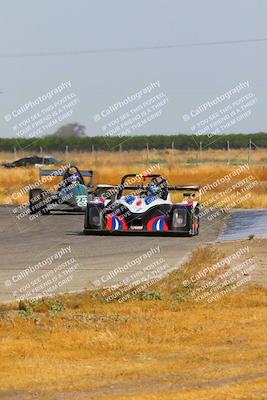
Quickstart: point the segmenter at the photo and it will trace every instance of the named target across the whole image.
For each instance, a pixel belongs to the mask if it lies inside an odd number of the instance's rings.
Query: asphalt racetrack
[[[0,229],[0,246],[1,250],[0,273],[0,301],[10,301],[30,296],[35,297],[67,291],[74,291],[111,286],[128,278],[127,283],[132,283],[139,279],[147,280],[152,278],[155,271],[163,274],[180,267],[195,248],[207,243],[214,242],[222,231],[224,223],[227,217],[222,213],[212,215],[208,214],[202,216],[201,221],[200,235],[196,237],[156,237],[122,236],[89,236],[82,234],[84,215],[67,213],[39,217],[32,221],[26,207],[0,206],[0,213],[1,222]]]
[[[250,210],[234,210],[230,212],[230,216],[227,220],[225,227],[222,233],[218,239],[223,241],[244,240],[253,235],[253,236],[265,238],[267,237],[267,209],[252,209]]]

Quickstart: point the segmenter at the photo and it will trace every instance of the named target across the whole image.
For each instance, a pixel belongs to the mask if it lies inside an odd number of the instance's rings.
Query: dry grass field
[[[125,173],[142,173],[149,171],[165,175],[171,184],[199,184],[203,186],[210,184],[215,184],[202,195],[202,203],[209,205],[217,203],[225,197],[226,201],[221,203],[221,207],[228,208],[260,208],[267,207],[267,168],[265,164],[267,157],[267,150],[261,150],[253,151],[250,166],[237,176],[231,176],[230,180],[216,184],[217,180],[222,179],[237,170],[240,165],[247,165],[248,158],[247,149],[243,150],[232,150],[228,152],[223,150],[207,150],[202,152],[201,159],[199,153],[175,150],[151,150],[148,157],[147,151],[115,152],[106,152],[102,151],[91,153],[70,152],[67,157],[64,153],[58,153],[52,154],[65,163],[73,163],[84,169],[89,168],[95,170],[95,183],[106,183],[117,184]],[[27,189],[22,196],[17,196],[18,191],[39,180],[39,168],[24,168],[8,169],[0,168],[0,204],[11,204],[28,203]],[[239,182],[249,177],[257,184],[248,186],[248,190],[244,191],[239,202],[235,202],[225,191]],[[8,153],[0,153],[0,162],[13,160],[15,155]],[[19,157],[30,154],[19,153]],[[237,192],[237,186],[232,192]]]
[[[265,399],[267,395],[266,366],[267,349],[266,344],[267,290],[257,287],[243,287],[211,304],[193,301],[182,284],[184,279],[219,260],[224,255],[219,247],[197,250],[182,272],[175,272],[149,289],[149,296],[138,297],[125,303],[105,303],[98,292],[86,292],[75,295],[66,295],[58,298],[26,304],[2,306],[0,314],[0,387],[9,400],[18,399],[27,399],[27,389],[39,399],[109,399],[164,400],[179,399],[186,400]]]
[[[241,286],[214,303],[195,302],[190,293],[191,287],[186,287],[181,283],[190,276],[220,260],[229,250],[225,244],[196,250],[192,258],[181,271],[174,272],[142,293],[123,303],[116,301],[107,304],[100,292],[86,292],[31,302],[24,302],[0,306],[0,398],[26,400],[34,398],[52,400],[66,399],[73,400],[89,399],[140,400],[255,400],[267,398],[266,333],[267,307],[267,289],[257,286]],[[246,154],[231,150],[231,164],[225,151],[203,151],[201,162],[196,163],[198,154],[168,150],[163,151],[151,151],[148,160],[146,152],[113,153],[70,153],[66,161],[63,154],[54,154],[65,162],[72,162],[83,168],[95,169],[95,183],[118,183],[123,174],[133,172],[142,173],[155,166],[159,166],[153,171],[166,176],[171,184],[190,184],[213,185],[202,195],[202,201],[210,206],[231,195],[225,191],[252,175],[255,184],[248,188],[249,197],[245,198],[241,204],[230,199],[221,207],[267,207],[265,151],[254,152],[252,163],[237,176],[233,176],[233,172],[247,161]],[[12,195],[38,179],[38,168],[6,169],[0,168],[0,203],[11,204],[27,202],[27,193],[20,197]],[[259,264],[265,271],[267,240],[261,240],[253,246]],[[0,161],[12,161],[10,154],[0,154]],[[244,186],[234,188],[235,195]],[[234,251],[236,245],[231,242],[230,251]],[[227,182],[225,176],[232,176]]]

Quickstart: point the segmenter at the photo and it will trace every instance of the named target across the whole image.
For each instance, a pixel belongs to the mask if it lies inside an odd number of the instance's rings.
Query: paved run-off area
[[[193,250],[203,245],[223,240],[247,239],[249,235],[262,236],[267,232],[267,210],[242,210],[232,211],[228,217],[219,210],[207,212],[204,210],[201,220],[200,236],[196,237],[165,237],[111,236],[87,236],[82,233],[83,227],[83,215],[70,213],[49,215],[30,220],[27,208],[23,209],[24,217],[20,210],[13,207],[1,206],[0,211],[1,224],[0,229],[0,249],[1,253],[0,270],[0,301],[10,301],[22,298],[39,297],[66,291],[76,291],[110,286],[119,282],[123,284],[134,284],[138,279],[147,282],[156,277],[162,276],[171,270],[179,268],[187,259]],[[238,242],[233,247],[238,247]]]
[[[21,211],[7,206],[0,206],[0,213],[1,224],[0,229],[0,247],[1,257],[0,266],[0,301],[8,301],[21,298],[28,295],[36,296],[67,291],[74,291],[102,286],[107,286],[122,281],[128,277],[130,283],[137,279],[135,273],[141,270],[144,279],[152,274],[154,269],[164,273],[180,267],[194,249],[206,243],[215,241],[222,229],[225,217],[222,213],[210,222],[206,214],[201,220],[201,234],[197,237],[169,237],[91,236],[83,235],[83,215],[67,214],[56,214],[40,217],[30,222],[29,213],[22,217]]]

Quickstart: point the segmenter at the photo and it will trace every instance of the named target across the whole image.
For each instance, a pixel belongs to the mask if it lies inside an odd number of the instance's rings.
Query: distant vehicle
[[[174,186],[168,185],[166,178],[159,175],[143,175],[141,184],[135,185],[127,184],[128,178],[140,179],[140,175],[136,174],[128,174],[123,177],[120,184],[117,187],[114,200],[106,196],[89,198],[85,213],[84,226],[84,233],[89,234],[125,234],[156,235],[177,236],[182,235],[191,236],[198,235],[199,231],[199,218],[200,206],[199,202],[194,200],[195,195],[193,192],[200,191],[200,186]],[[173,203],[169,191],[183,191],[185,199],[181,202],[177,203]]]
[[[51,156],[42,156],[44,157],[36,156],[28,156],[30,157],[25,157],[10,163],[2,163],[1,165],[7,168],[23,167],[32,166],[38,166],[53,165],[57,165],[61,164],[61,161],[60,161],[55,158]]]
[[[63,178],[56,191],[51,191],[38,188],[31,189],[29,193],[29,206],[31,214],[35,214],[46,215],[53,211],[74,211],[83,212],[86,208],[89,191],[93,186],[93,170],[81,171],[75,166],[69,166],[68,168],[59,170],[44,169],[40,169],[40,177],[47,176],[55,177],[58,176],[62,176]],[[85,183],[84,177],[89,177],[89,182]]]

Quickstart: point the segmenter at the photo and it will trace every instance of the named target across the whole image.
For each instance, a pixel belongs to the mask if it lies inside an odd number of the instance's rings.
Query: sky
[[[120,133],[129,128],[128,134],[153,134],[200,133],[220,127],[218,132],[245,133],[267,131],[266,114],[267,93],[266,66],[267,34],[267,2],[263,0],[207,0],[186,2],[178,0],[116,0],[110,1],[70,0],[23,0],[0,0],[1,9],[0,18],[0,137],[28,137],[34,129],[24,132],[22,127],[38,119],[48,115],[47,107],[52,104],[57,114],[65,117],[56,119],[53,126],[46,125],[49,119],[40,122],[41,134],[52,134],[60,125],[75,122],[85,125],[87,135],[116,134],[114,128],[130,117],[134,119],[116,131]],[[16,111],[23,105],[60,86],[63,82],[70,82],[70,87],[17,116]],[[226,93],[230,93],[229,98],[221,97],[218,102],[196,116],[196,109]],[[58,109],[55,103],[66,96],[64,110],[71,110],[70,114]],[[107,115],[107,111],[112,105],[120,103],[120,108]],[[241,90],[237,93],[231,92],[236,86]],[[210,121],[218,121],[211,129]],[[130,97],[141,92],[140,98]],[[234,109],[235,117],[228,115]],[[147,109],[149,103],[155,107]],[[151,92],[145,92],[150,86]],[[140,116],[140,109],[145,113]]]

